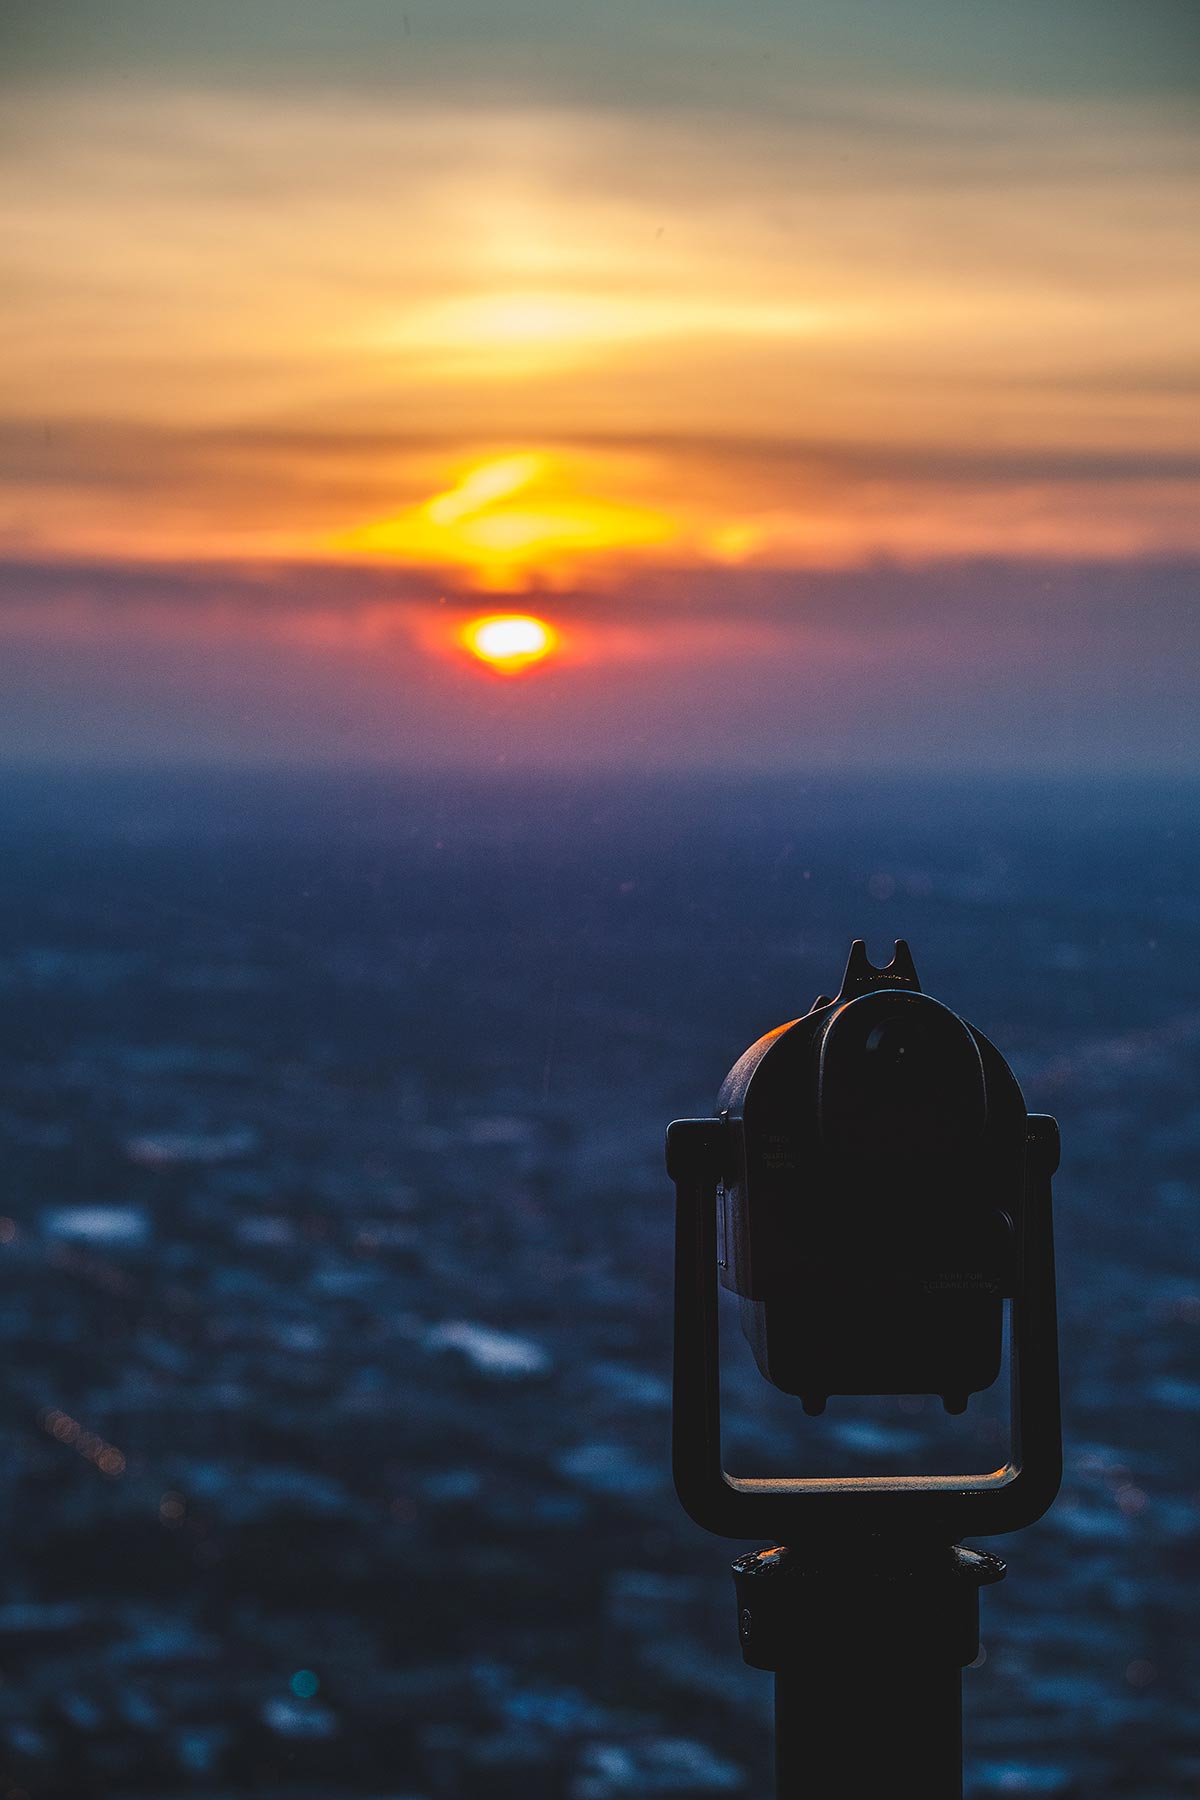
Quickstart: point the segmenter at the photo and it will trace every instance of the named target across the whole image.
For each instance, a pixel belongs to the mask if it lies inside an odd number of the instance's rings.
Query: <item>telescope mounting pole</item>
[[[978,1588],[1002,1580],[1006,1567],[1001,1558],[956,1546],[919,1554],[869,1540],[832,1548],[820,1562],[804,1562],[788,1549],[769,1549],[741,1557],[733,1564],[740,1644],[747,1663],[775,1672],[776,1792],[779,1800],[875,1800],[903,1784],[926,1800],[962,1800],[961,1669],[978,1655]]]

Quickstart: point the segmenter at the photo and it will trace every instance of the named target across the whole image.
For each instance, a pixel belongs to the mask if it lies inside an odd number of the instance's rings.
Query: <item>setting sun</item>
[[[525,615],[494,615],[470,621],[461,632],[460,641],[471,654],[500,672],[514,673],[544,658],[555,648],[558,640],[556,632],[542,620]]]

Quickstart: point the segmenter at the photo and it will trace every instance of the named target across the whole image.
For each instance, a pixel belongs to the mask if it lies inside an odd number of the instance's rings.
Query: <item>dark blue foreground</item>
[[[1030,1106],[1059,1116],[1065,1151],[1056,1191],[1067,1457],[1064,1491],[1045,1523],[999,1547],[1013,1572],[983,1603],[984,1666],[965,1675],[968,1791],[1165,1800],[1200,1782],[1194,1619],[1200,1457],[1200,866],[1195,789],[854,781],[563,785],[396,776],[21,776],[0,798],[1,1320],[7,1382],[0,1601],[0,1774],[40,1800],[109,1795],[498,1797],[764,1795],[769,1789],[770,1679],[741,1668],[727,1567],[737,1549],[691,1528],[670,1493],[667,1461],[671,1200],[661,1161],[667,1119],[706,1111],[732,1057],[836,980],[855,934],[879,954],[907,936],[926,987],[983,1028],[1015,1066]],[[1002,1457],[1003,1419],[994,1398],[972,1404],[953,1443],[934,1401],[837,1402],[797,1440],[820,1471],[948,1465],[964,1445],[983,1468]],[[737,1345],[728,1373],[729,1454],[737,1466],[786,1467],[801,1429]],[[863,1727],[887,1668],[863,1667]]]

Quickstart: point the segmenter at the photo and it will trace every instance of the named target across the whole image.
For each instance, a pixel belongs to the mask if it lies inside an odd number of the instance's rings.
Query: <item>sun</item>
[[[528,615],[490,615],[469,621],[460,632],[459,641],[472,655],[501,673],[515,673],[546,657],[558,646],[558,633],[544,621]]]

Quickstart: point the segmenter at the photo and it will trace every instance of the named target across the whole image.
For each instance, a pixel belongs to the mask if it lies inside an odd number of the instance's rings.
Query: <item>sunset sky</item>
[[[1194,768],[1200,356],[1196,14],[1185,4],[751,0],[463,0],[253,1],[15,0],[0,26],[6,124],[0,183],[4,344],[0,755],[92,758],[588,757],[668,761],[958,756],[999,764],[1091,760]],[[508,609],[553,623],[556,651],[505,684],[463,653],[463,622]]]

